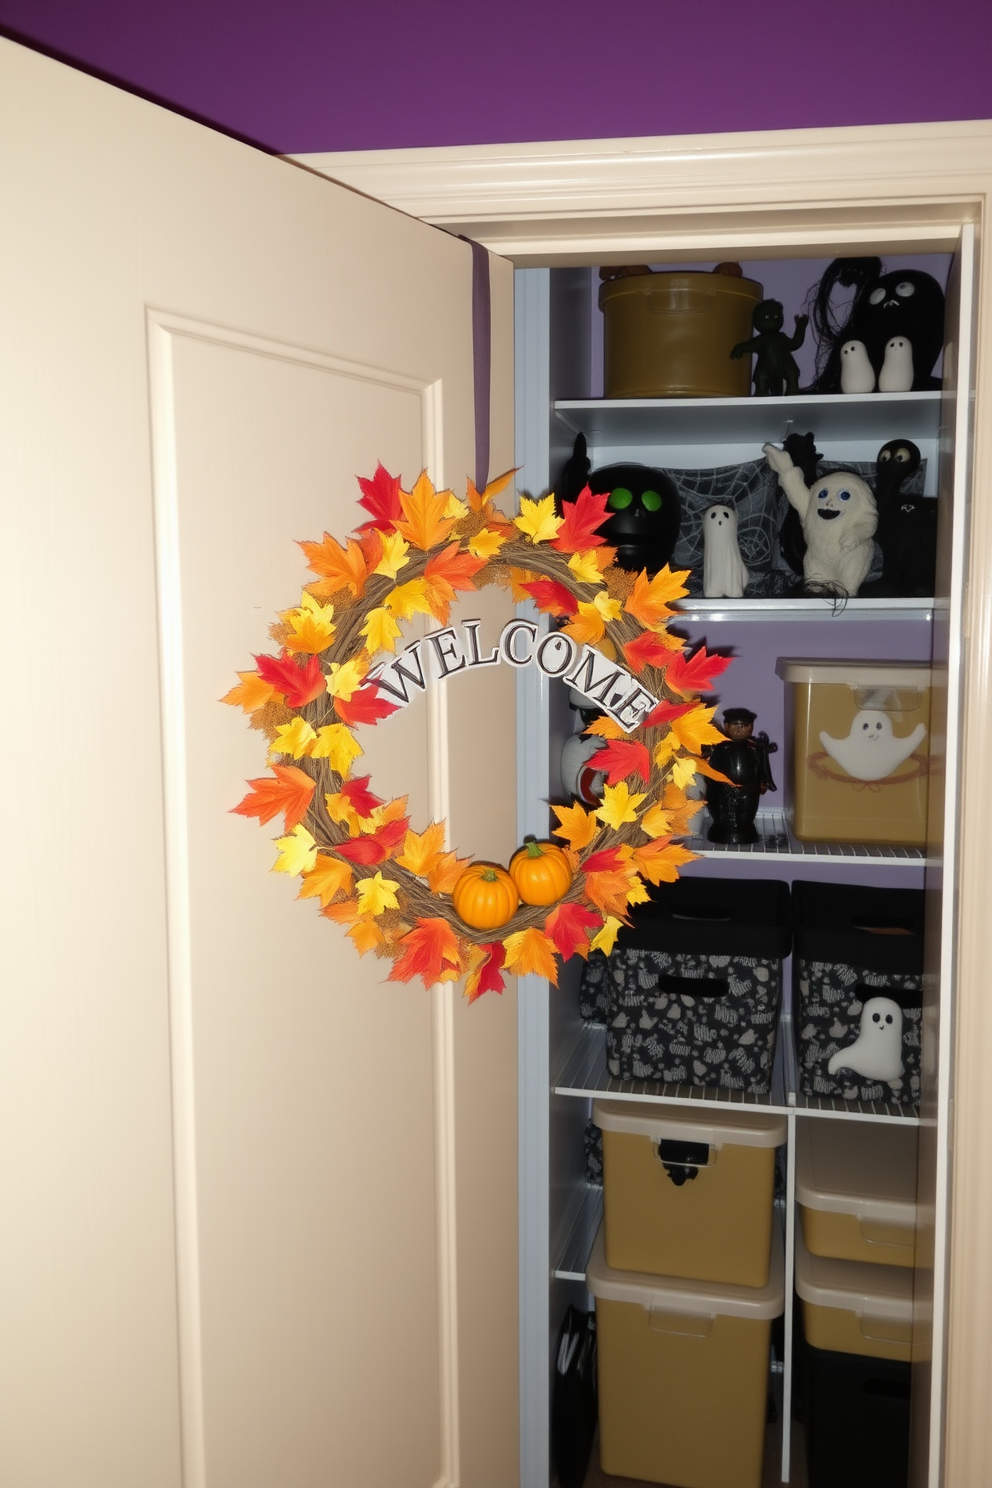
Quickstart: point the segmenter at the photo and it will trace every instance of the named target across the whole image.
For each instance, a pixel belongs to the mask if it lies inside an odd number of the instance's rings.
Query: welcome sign
[[[458,674],[503,664],[518,668],[534,665],[547,677],[562,681],[595,703],[626,732],[633,732],[660,702],[625,670],[588,643],[581,647],[567,634],[558,630],[541,635],[536,623],[517,617],[503,626],[497,643],[487,655],[480,641],[480,619],[465,619],[458,627],[447,625],[408,645],[400,655],[371,669],[367,681],[376,683],[380,693],[399,709],[407,706],[417,695],[425,692],[430,680],[443,681]]]

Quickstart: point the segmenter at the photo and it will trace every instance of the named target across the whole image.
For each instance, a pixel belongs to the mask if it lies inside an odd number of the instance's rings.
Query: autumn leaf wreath
[[[653,577],[620,569],[597,529],[605,521],[607,497],[585,491],[558,516],[553,497],[520,500],[520,514],[510,519],[492,503],[513,472],[478,490],[470,480],[464,502],[421,475],[409,492],[380,465],[372,479],[359,478],[360,504],[370,516],[342,546],[333,536],[300,543],[316,579],[270,629],[280,655],[260,655],[222,701],[239,707],[270,742],[270,774],[257,779],[234,811],[265,823],[282,814],[286,834],[277,840],[276,870],[302,879],[299,897],[319,900],[321,914],[345,926],[358,951],[393,960],[388,980],[406,982],[419,975],[426,986],[464,978],[467,999],[503,989],[503,973],[536,973],[557,983],[557,958],[610,950],[631,906],[648,899],[647,885],[674,880],[693,855],[677,842],[698,806],[685,793],[697,773],[715,774],[702,757],[703,746],[721,739],[699,697],[728,663],[700,647],[692,656],[667,628],[687,574],[664,569]],[[470,870],[489,878],[506,871],[460,858],[446,847],[443,821],[412,830],[405,796],[385,802],[370,791],[370,777],[353,773],[363,752],[355,728],[378,725],[397,709],[369,673],[396,648],[403,623],[422,613],[445,627],[455,596],[494,583],[510,589],[514,600],[532,599],[579,648],[594,647],[626,668],[657,703],[630,733],[606,715],[588,730],[608,740],[594,758],[607,780],[599,807],[553,806],[562,847],[530,845],[566,860],[559,898],[520,904],[499,928],[473,928],[455,909],[459,883]]]

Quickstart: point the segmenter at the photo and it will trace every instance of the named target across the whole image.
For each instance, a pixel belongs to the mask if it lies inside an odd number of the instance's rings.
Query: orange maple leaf
[[[265,824],[281,812],[285,814],[285,831],[289,832],[305,818],[315,787],[315,780],[295,766],[272,765],[274,779],[263,777],[247,781],[252,789],[231,812],[247,816],[256,816],[261,824]]]
[[[701,645],[691,657],[677,656],[670,661],[666,670],[665,681],[670,688],[685,697],[694,694],[712,692],[712,680],[728,667],[733,658],[707,652],[705,645]]]
[[[506,969],[515,971],[518,975],[535,974],[557,986],[558,970],[553,946],[542,931],[533,927],[510,935],[504,941]]]
[[[640,875],[655,886],[663,882],[673,882],[677,880],[679,867],[696,859],[697,855],[672,842],[670,838],[662,837],[642,847],[633,849],[632,860]]]
[[[438,982],[457,980],[461,973],[461,959],[457,938],[446,920],[439,918],[418,918],[414,928],[400,939],[399,944],[403,949],[389,974],[388,980],[406,982],[419,975],[427,989]]]
[[[439,857],[428,873],[428,886],[434,894],[450,894],[461,875],[470,864],[471,858],[459,859],[454,852],[447,852]]]
[[[542,577],[533,571],[513,566],[509,569],[511,597],[515,603],[521,603],[531,600],[532,596],[526,586]]]
[[[397,865],[406,869],[418,877],[426,878],[437,864],[443,854],[445,831],[444,823],[431,823],[421,835],[408,829],[402,854],[396,858]]]
[[[298,898],[319,897],[322,907],[326,908],[339,892],[350,893],[353,885],[353,873],[348,865],[335,858],[322,854],[318,854],[314,869],[304,875]]]
[[[359,953],[363,956],[377,945],[384,943],[385,937],[373,919],[364,918],[356,921],[345,933],[352,939]]]
[[[471,511],[479,512],[492,501],[493,497],[503,490],[520,467],[515,467],[488,482],[484,490],[480,493],[471,479],[467,479],[467,500]]]
[[[625,604],[625,609],[650,630],[661,630],[673,613],[667,602],[682,597],[688,592],[682,581],[688,576],[689,571],[672,571],[667,565],[650,580],[643,569],[635,578],[633,590]]]
[[[426,551],[436,546],[448,536],[458,518],[443,518],[452,492],[445,490],[437,493],[426,472],[422,472],[411,492],[400,491],[400,501],[406,520],[394,522],[395,530],[414,546]]]
[[[259,676],[256,671],[238,672],[240,682],[225,694],[219,701],[232,706],[240,706],[246,714],[251,714],[271,701],[275,693],[274,687]]]
[[[360,917],[361,912],[358,900],[353,898],[336,903],[330,903],[322,907],[320,913],[327,918],[341,924],[352,924]]]
[[[423,574],[426,596],[432,613],[441,625],[447,625],[450,604],[456,597],[456,590],[474,591],[476,587],[472,581],[472,576],[485,566],[486,561],[460,549],[460,543],[454,542],[427,562]]]
[[[577,852],[590,845],[600,830],[599,824],[593,813],[587,812],[579,805],[564,807],[552,804],[552,809],[558,818],[559,826],[553,829],[553,834],[565,839],[573,851]]]
[[[298,544],[306,555],[310,569],[320,576],[319,581],[308,585],[308,591],[317,597],[328,597],[347,587],[351,589],[356,598],[361,597],[368,574],[365,556],[360,545],[351,538],[347,538],[347,546],[343,549],[335,538],[325,532],[322,543],[302,541]]]
[[[628,896],[631,886],[631,879],[628,874],[618,871],[589,872],[585,876],[585,897],[608,915],[625,920]]]
[[[620,725],[609,717],[605,716],[596,720],[583,730],[584,733],[602,737],[608,740],[620,740],[625,739],[627,735]]]
[[[594,645],[605,636],[605,622],[602,614],[595,604],[579,601],[577,612],[563,628],[564,632],[581,645],[586,644]]]

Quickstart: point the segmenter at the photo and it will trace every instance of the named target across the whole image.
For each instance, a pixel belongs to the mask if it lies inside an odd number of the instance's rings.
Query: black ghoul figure
[[[616,464],[593,471],[587,455],[585,437],[580,433],[576,438],[572,455],[564,467],[557,487],[560,503],[574,501],[587,484],[593,494],[607,494],[607,518],[597,530],[616,551],[618,566],[636,572],[645,569],[652,576],[669,563],[679,537],[681,504],[676,484],[664,470],[633,463]]]
[[[832,262],[807,300],[817,344],[817,375],[808,391],[817,393],[926,391],[940,388],[932,371],[943,347],[944,291],[931,274],[911,269],[884,272],[880,258],[842,258]],[[838,318],[829,301],[836,286],[855,289],[854,298]]]
[[[760,840],[754,822],[761,796],[768,791],[777,790],[770,769],[770,755],[778,748],[763,731],[755,737],[753,731],[756,715],[745,707],[724,710],[721,728],[728,738],[707,751],[709,763],[728,778],[733,784],[706,779],[706,798],[712,820],[707,836],[711,842],[726,844],[751,843]]]
[[[771,396],[794,395],[799,392],[799,368],[791,353],[802,347],[809,318],[806,314],[794,317],[795,329],[791,337],[783,331],[784,313],[782,304],[770,298],[759,303],[753,311],[752,322],[755,334],[752,338],[735,346],[730,353],[731,359],[738,359],[744,355],[754,353],[756,358],[753,374],[754,396]]]
[[[927,597],[933,595],[935,585],[938,505],[936,499],[902,492],[902,486],[920,467],[921,455],[917,446],[909,439],[894,439],[882,446],[876,458],[875,492],[878,520],[875,538],[882,551],[883,564],[881,578],[862,590],[864,594],[881,597]]]

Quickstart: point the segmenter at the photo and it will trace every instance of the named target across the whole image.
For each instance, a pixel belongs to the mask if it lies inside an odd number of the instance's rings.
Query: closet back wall
[[[834,0],[830,6],[797,6],[794,0],[711,0],[701,12],[674,0],[505,0],[497,8],[474,0],[364,0],[360,6],[340,0],[173,0],[158,6],[111,0],[0,0],[0,32],[279,153],[642,136],[983,118],[992,116],[992,6],[982,0]]]

